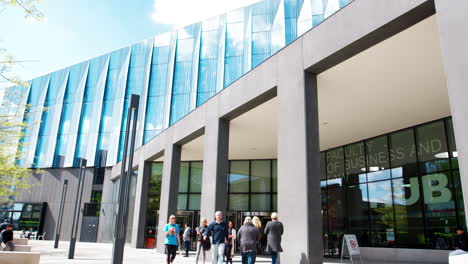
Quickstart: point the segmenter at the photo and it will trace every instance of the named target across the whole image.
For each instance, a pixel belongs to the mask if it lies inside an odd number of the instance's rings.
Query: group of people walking
[[[266,236],[268,250],[272,259],[272,264],[278,264],[278,253],[282,252],[281,243],[281,238],[284,231],[282,223],[278,221],[278,216],[276,212],[271,215],[272,221],[268,222],[263,230],[259,217],[246,217],[243,225],[237,233],[232,222],[226,223],[223,219],[223,213],[219,211],[215,213],[215,221],[209,224],[207,218],[201,218],[200,226],[196,228],[197,239],[196,264],[201,259],[205,264],[206,256],[206,251],[211,250],[212,256],[212,264],[223,264],[224,260],[228,263],[232,264],[232,260],[236,246],[236,239],[239,243],[243,264],[254,264],[258,253],[262,252],[262,237]],[[164,230],[167,259],[168,264],[172,263],[175,259],[178,245],[181,245],[179,235],[180,231],[179,227],[176,223],[176,217],[172,215],[169,219],[169,223],[165,226]],[[184,243],[190,241],[189,236],[191,229],[186,225],[184,233]],[[186,256],[188,256],[188,247],[186,244]]]

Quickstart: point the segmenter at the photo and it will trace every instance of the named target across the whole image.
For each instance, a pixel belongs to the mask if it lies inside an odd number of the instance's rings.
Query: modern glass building
[[[20,115],[28,126],[25,130],[24,145],[21,150],[22,155],[18,162],[25,167],[42,168],[74,167],[78,158],[83,158],[96,167],[114,165],[122,159],[127,109],[131,94],[140,95],[140,108],[136,147],[143,145],[214,95],[306,32],[352,1],[349,0],[264,0],[250,6],[244,7],[210,19],[169,32],[101,56],[34,79],[29,82],[29,87],[12,87],[13,91],[21,90],[27,95],[26,104],[31,106]],[[11,95],[5,96],[13,101],[17,94]]]
[[[201,216],[211,219],[214,211],[221,210],[238,230],[246,216],[259,216],[263,224],[270,220],[270,214],[277,211],[285,226],[282,261],[286,263],[322,263],[322,257],[340,257],[344,234],[355,234],[365,259],[371,262],[386,261],[446,263],[448,250],[454,249],[455,227],[466,226],[465,208],[468,203],[468,139],[466,73],[468,36],[466,15],[443,0],[264,0],[257,3],[147,40],[32,80],[28,87],[12,87],[2,101],[3,109],[22,113],[18,120],[27,123],[18,161],[22,166],[43,169],[42,173],[31,178],[39,185],[30,194],[18,199],[17,204],[47,204],[43,230],[52,238],[60,197],[59,191],[65,178],[69,181],[71,196],[75,195],[78,173],[77,158],[88,159],[84,192],[84,211],[79,240],[91,242],[110,242],[113,238],[129,98],[134,93],[140,97],[127,230],[127,242],[138,248],[154,248],[163,253],[160,227],[172,213],[180,224],[198,225]],[[15,218],[21,211],[4,205],[4,215]],[[64,212],[71,211],[73,203],[68,201]],[[468,3],[454,0],[468,9]]]

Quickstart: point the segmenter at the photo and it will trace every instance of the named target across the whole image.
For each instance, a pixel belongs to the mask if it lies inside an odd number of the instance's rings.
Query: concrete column
[[[146,215],[148,199],[148,193],[149,183],[151,171],[151,163],[141,160],[139,163],[136,189],[136,193],[134,209],[132,233],[131,244],[132,247],[140,248],[144,248],[144,239],[146,220]]]
[[[161,194],[160,201],[159,218],[157,230],[157,252],[164,253],[164,241],[163,228],[168,222],[169,215],[175,215],[177,210],[179,177],[180,173],[181,151],[181,146],[173,144],[170,140],[166,145],[164,152],[163,175],[162,174]]]
[[[205,127],[204,146],[203,175],[202,182],[201,207],[201,217],[207,218],[209,222],[214,219],[214,213],[217,211],[222,211],[224,216],[226,214],[227,206],[227,176],[229,168],[229,162],[228,158],[229,148],[229,121],[227,120],[220,119],[216,116],[217,112],[215,111],[208,111],[208,116]]]
[[[468,26],[468,1],[464,0],[435,0],[440,36],[441,47],[451,109],[458,155],[464,201],[464,208],[468,208],[468,108]]]
[[[278,211],[280,220],[286,226],[282,244],[284,251],[281,255],[281,262],[286,263],[314,264],[322,263],[322,235],[320,189],[320,164],[317,97],[317,80],[315,75],[303,71],[302,41],[298,40],[278,54],[278,65],[289,65],[277,72],[278,84],[277,89],[278,97]]]

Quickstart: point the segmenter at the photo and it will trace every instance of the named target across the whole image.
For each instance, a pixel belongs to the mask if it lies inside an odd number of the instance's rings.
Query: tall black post
[[[122,264],[123,262],[124,249],[126,237],[126,230],[127,226],[130,188],[130,184],[132,173],[133,157],[135,144],[136,128],[138,117],[139,99],[139,95],[131,94],[130,104],[128,110],[123,155],[121,166],[120,182],[118,206],[118,210],[116,219],[115,235],[112,256],[112,264]],[[128,168],[127,165],[127,154],[129,154]],[[130,124],[132,120],[132,128],[130,132]],[[130,141],[130,149],[128,149],[128,144]]]
[[[85,173],[87,162],[87,160],[85,159],[80,158],[78,163],[79,163],[80,168],[79,175],[79,180],[78,184],[76,201],[71,231],[71,237],[69,250],[68,259],[73,259],[74,257],[75,247],[79,221],[81,206],[81,202],[82,198],[84,181],[85,177]]]
[[[62,222],[63,218],[64,204],[65,204],[66,194],[68,185],[68,181],[66,178],[64,181],[62,193],[61,198],[60,206],[59,211],[57,224],[55,234],[55,239],[54,248],[58,248],[60,235]]]

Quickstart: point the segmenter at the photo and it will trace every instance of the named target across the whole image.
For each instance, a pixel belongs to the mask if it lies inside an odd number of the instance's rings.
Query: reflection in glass
[[[367,184],[356,185],[347,187],[347,192],[346,192],[348,212],[348,219],[349,233],[356,234],[359,244],[363,246],[369,246],[369,217],[368,219],[369,201],[367,191]]]
[[[186,210],[187,206],[187,202],[188,196],[187,194],[178,194],[178,202],[177,209],[180,210]]]
[[[250,206],[250,210],[253,211],[270,211],[270,195],[268,194],[253,194],[251,195]]]
[[[273,183],[272,190],[273,192],[277,192],[277,160],[273,160],[272,163],[272,185]]]
[[[381,180],[390,178],[390,172],[389,159],[388,155],[389,153],[388,149],[387,136],[381,136],[376,138],[366,141],[367,163],[367,168],[368,172],[367,177],[369,181]]]
[[[202,176],[203,163],[201,162],[191,162],[190,165],[190,192],[201,192]]]
[[[251,163],[251,192],[270,192],[270,186],[271,164],[269,160],[253,160]]]
[[[463,194],[460,176],[460,173],[461,172],[457,171],[452,173],[453,177],[453,187],[456,199],[456,204],[458,208],[459,219],[459,223],[465,223],[465,214],[464,205]]]
[[[342,180],[344,176],[344,170],[345,166],[344,161],[344,157],[343,148],[337,148],[333,150],[331,150],[326,152],[327,166],[328,186],[341,186],[342,184]]]
[[[439,173],[422,176],[421,181],[423,189],[424,204],[426,220],[426,224],[427,240],[431,248],[436,248],[440,236],[444,234],[449,234],[453,232],[457,226],[456,211],[454,196],[451,189],[452,181],[449,173]]]
[[[381,181],[379,182],[368,183],[370,212],[371,230],[371,237],[372,245],[377,247],[388,246],[394,243],[394,236],[395,224],[392,195],[391,181]]]
[[[410,177],[416,175],[417,171],[417,167],[416,146],[414,142],[414,129],[407,129],[399,132],[393,133],[389,137],[391,147],[390,148],[390,159],[392,168],[397,168],[392,171],[392,178],[405,177]]]
[[[230,164],[230,171],[229,178],[230,192],[248,192],[249,190],[249,161],[231,161]]]
[[[181,162],[180,168],[179,183],[179,192],[188,192],[189,173],[190,169],[189,168],[189,162]]]
[[[410,248],[416,248],[421,245],[425,245],[425,239],[422,206],[422,197],[420,194],[419,182],[417,177],[410,178],[402,178],[393,180],[393,195],[395,210],[396,234],[396,241],[398,245]]]
[[[346,168],[347,180],[347,184],[354,184],[359,183],[366,182],[366,162],[364,152],[364,142],[353,144],[345,147]]]
[[[248,205],[249,198],[247,194],[230,194],[229,197],[229,210],[236,211],[243,211],[241,210],[247,211],[248,209],[249,203]]]
[[[420,163],[420,168],[422,173],[429,173],[436,172],[449,169],[449,165],[448,158],[449,158],[445,132],[444,121],[438,121],[425,125],[421,126],[416,129],[417,133],[418,145],[418,156]]]
[[[201,194],[191,194],[190,193],[189,200],[188,210],[200,210]]]

